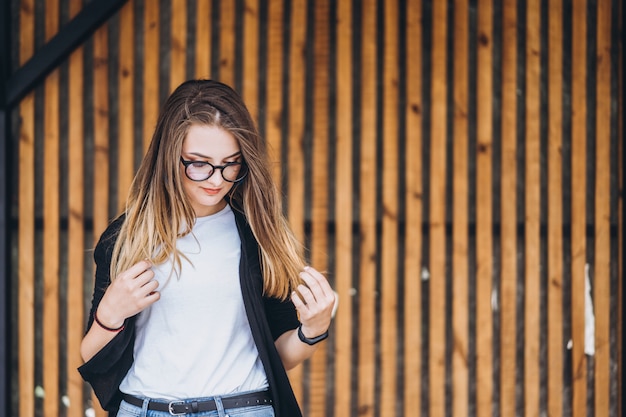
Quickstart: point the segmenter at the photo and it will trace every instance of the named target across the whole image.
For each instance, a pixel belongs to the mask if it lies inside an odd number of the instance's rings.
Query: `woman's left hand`
[[[320,272],[309,266],[307,266],[299,275],[307,285],[299,285],[296,292],[294,291],[291,298],[299,314],[299,318],[302,324],[302,333],[309,338],[314,338],[326,332],[330,326],[334,306],[336,302],[336,296],[328,281]]]

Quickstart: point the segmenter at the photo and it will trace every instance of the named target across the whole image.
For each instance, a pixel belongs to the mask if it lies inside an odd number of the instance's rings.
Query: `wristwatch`
[[[298,328],[298,336],[301,341],[309,345],[314,345],[328,338],[329,333],[328,330],[326,331],[322,334],[313,338],[308,338],[303,334],[302,329],[302,323]]]

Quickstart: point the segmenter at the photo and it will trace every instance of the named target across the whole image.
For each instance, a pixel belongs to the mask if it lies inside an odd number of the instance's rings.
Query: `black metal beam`
[[[59,32],[53,38],[37,51],[33,57],[10,77],[2,79],[6,82],[6,106],[11,108],[18,103],[20,99],[34,88],[46,75],[57,67],[75,48],[81,44],[103,23],[122,7],[127,0],[93,0],[85,5],[83,9],[69,22],[61,28]]]

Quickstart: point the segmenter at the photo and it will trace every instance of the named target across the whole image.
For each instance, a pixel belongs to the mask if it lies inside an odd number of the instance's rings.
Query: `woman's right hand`
[[[144,260],[137,263],[127,270],[118,275],[111,283],[107,289],[98,306],[96,314],[101,325],[94,321],[81,343],[80,351],[84,362],[89,360],[119,333],[115,329],[121,329],[126,318],[133,316],[160,299],[160,294],[157,290],[159,283],[154,278],[154,273],[151,269],[152,265],[149,261]],[[106,326],[108,330],[101,326]]]
[[[122,326],[126,318],[133,316],[160,299],[160,293],[156,291],[159,285],[158,281],[154,280],[154,273],[151,269],[152,265],[148,260],[142,260],[120,274],[113,280],[107,289],[97,309],[98,320],[108,327],[114,328],[118,328]]]

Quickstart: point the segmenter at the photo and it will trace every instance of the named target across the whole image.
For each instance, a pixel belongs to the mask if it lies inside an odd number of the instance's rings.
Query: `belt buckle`
[[[185,403],[185,401],[172,401],[168,403],[168,410],[171,416],[178,416],[187,414],[187,412],[185,411],[180,413],[176,413],[174,410],[174,406],[180,404],[180,405],[184,405]]]

